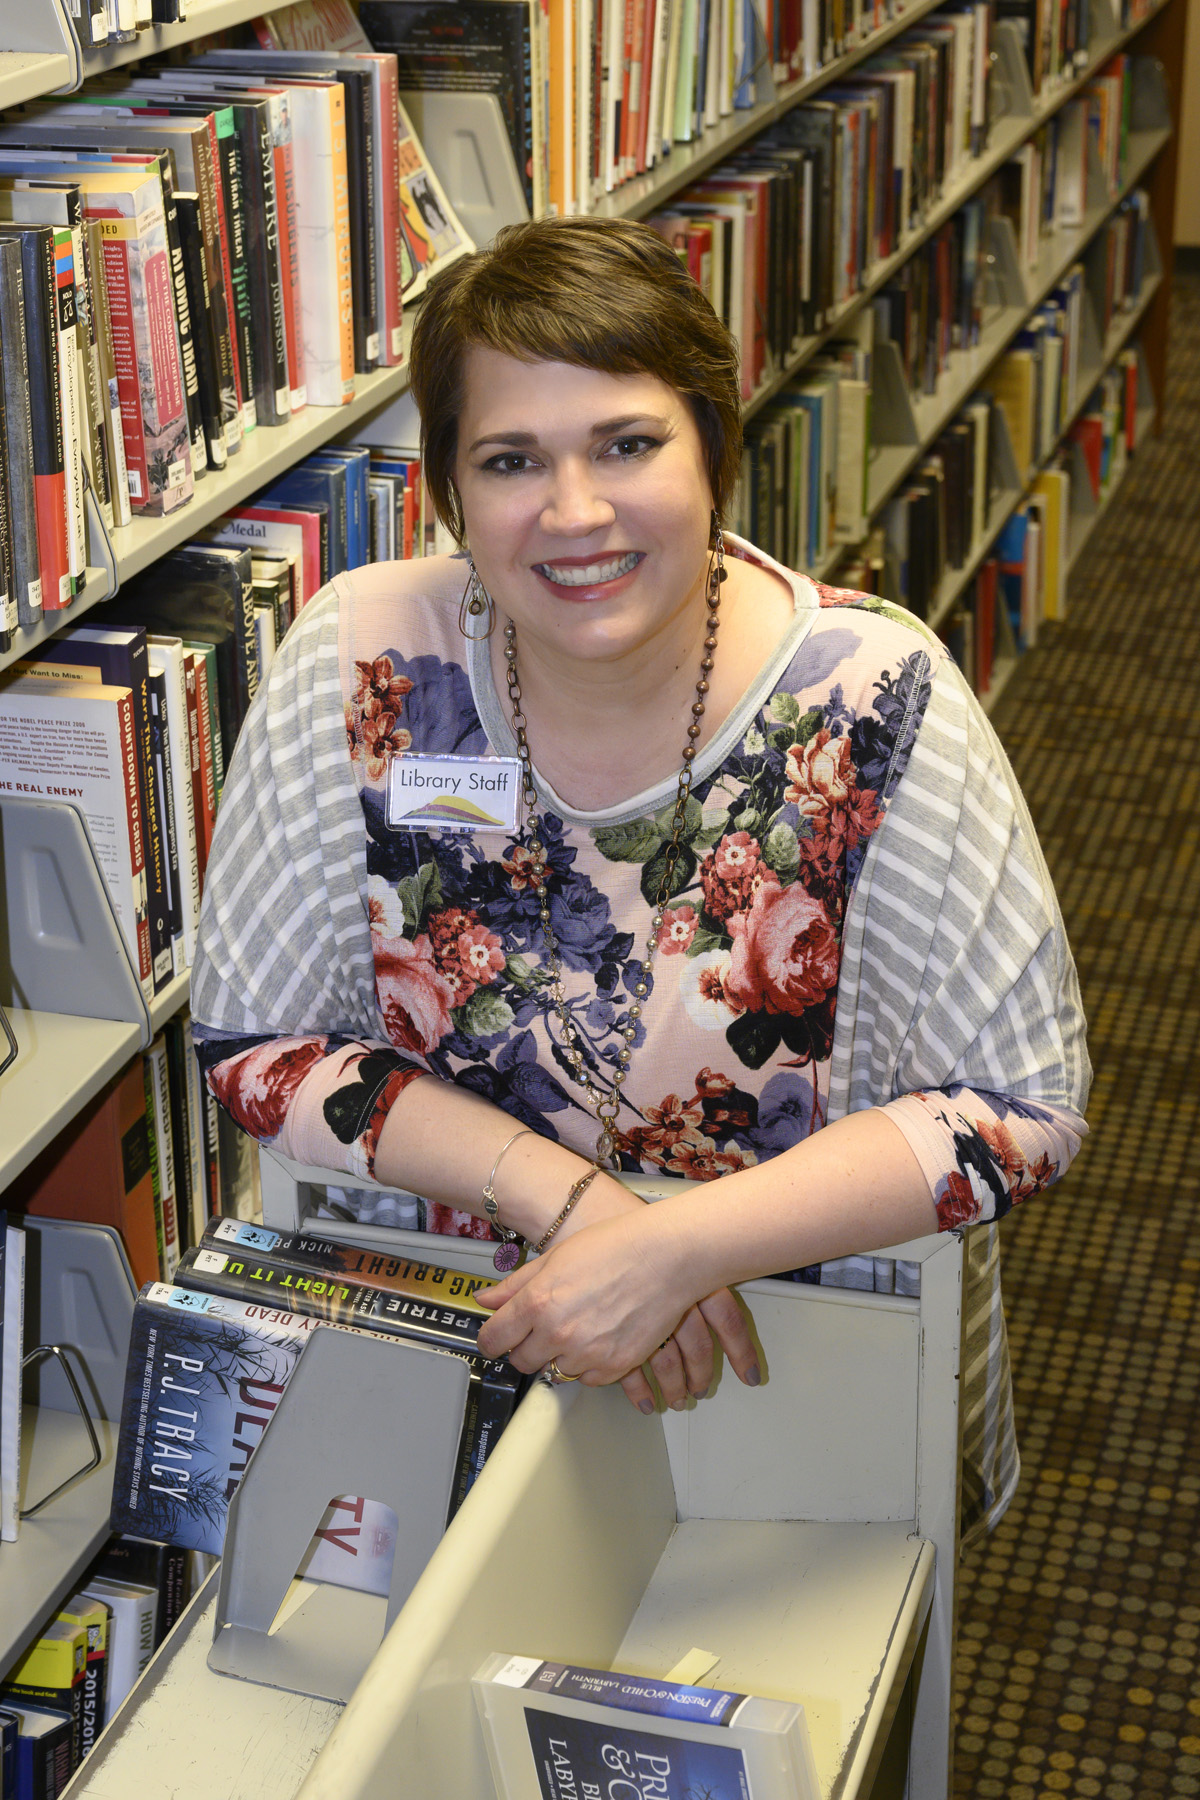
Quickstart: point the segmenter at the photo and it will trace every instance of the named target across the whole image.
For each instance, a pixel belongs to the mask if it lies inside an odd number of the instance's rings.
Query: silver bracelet
[[[520,1235],[514,1230],[507,1229],[499,1220],[497,1204],[494,1189],[494,1182],[502,1159],[511,1146],[523,1135],[538,1135],[529,1128],[522,1128],[511,1135],[501,1147],[495,1158],[489,1177],[482,1190],[483,1208],[491,1224],[504,1242],[511,1242]]]

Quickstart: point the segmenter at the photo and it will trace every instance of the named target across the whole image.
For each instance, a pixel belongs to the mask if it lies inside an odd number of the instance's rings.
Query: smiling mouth
[[[632,571],[641,559],[641,553],[631,552],[623,555],[582,565],[561,566],[548,563],[534,565],[535,572],[559,586],[572,587],[590,586],[614,580]]]

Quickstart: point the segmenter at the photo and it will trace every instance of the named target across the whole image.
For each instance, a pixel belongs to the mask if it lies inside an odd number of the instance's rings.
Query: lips
[[[535,572],[558,586],[569,587],[588,587],[616,580],[631,572],[641,560],[641,553],[631,552],[622,555],[583,564],[561,564],[543,563],[535,565]]]

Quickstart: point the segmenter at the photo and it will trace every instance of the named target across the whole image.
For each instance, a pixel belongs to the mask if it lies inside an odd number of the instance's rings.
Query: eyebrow
[[[594,439],[616,434],[636,426],[649,426],[665,433],[669,428],[669,421],[665,418],[645,412],[617,417],[599,422],[591,428],[590,436]],[[514,430],[489,433],[474,441],[468,448],[468,454],[472,454],[487,445],[498,444],[513,448],[524,448],[534,446],[537,442],[536,434],[526,431]]]

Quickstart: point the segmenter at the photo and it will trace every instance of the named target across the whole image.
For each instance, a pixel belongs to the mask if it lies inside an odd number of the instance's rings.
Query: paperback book
[[[802,1704],[500,1653],[491,1655],[475,1674],[473,1687],[498,1795],[507,1800],[574,1800],[584,1795],[609,1800],[696,1800],[818,1800],[820,1790]]]

